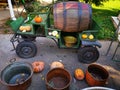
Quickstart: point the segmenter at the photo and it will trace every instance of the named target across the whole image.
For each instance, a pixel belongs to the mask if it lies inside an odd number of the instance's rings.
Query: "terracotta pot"
[[[89,65],[87,70],[86,73],[86,80],[88,84],[88,85],[93,86],[101,86],[105,85],[106,82],[109,76],[109,74],[107,70],[101,66],[96,64],[93,64]]]
[[[46,80],[46,86],[47,90],[69,90],[69,88],[72,78],[69,72],[66,70],[62,68],[55,68],[51,70],[47,73],[45,80]]]

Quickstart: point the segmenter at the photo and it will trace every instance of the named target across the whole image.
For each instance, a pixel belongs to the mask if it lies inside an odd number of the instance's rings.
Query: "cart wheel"
[[[19,57],[24,58],[30,58],[35,56],[37,52],[37,48],[35,44],[33,42],[29,41],[23,41],[19,43],[16,48],[16,53]]]
[[[81,47],[78,51],[78,58],[80,62],[87,63],[88,64],[96,61],[99,57],[99,53],[96,47]]]
[[[21,35],[21,37],[25,40],[35,41],[36,37],[37,36],[32,36],[26,35],[28,36],[24,35]]]

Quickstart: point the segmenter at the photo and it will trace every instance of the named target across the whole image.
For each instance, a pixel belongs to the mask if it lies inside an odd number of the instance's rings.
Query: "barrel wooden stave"
[[[74,2],[73,1],[69,2],[64,2],[55,4],[54,7],[53,11],[54,15],[54,26],[59,29],[66,32],[78,32],[88,29],[91,23],[91,18],[92,10],[89,4],[82,3],[78,2]]]

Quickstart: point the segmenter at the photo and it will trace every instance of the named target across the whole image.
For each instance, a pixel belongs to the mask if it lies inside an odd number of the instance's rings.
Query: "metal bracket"
[[[94,41],[82,40],[81,43],[82,45],[87,46],[98,46],[100,49],[102,47],[101,43],[97,42],[99,41]]]
[[[15,50],[16,49],[15,44],[15,42],[19,42],[17,43],[21,42],[19,40],[20,37],[18,36],[20,35],[14,34],[12,38],[10,40],[11,44],[12,42],[13,48],[11,51]]]

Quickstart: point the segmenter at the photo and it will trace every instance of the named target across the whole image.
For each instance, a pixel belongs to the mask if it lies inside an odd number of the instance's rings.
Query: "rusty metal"
[[[69,90],[70,82],[71,84],[71,78],[72,80],[70,73],[66,70],[62,68],[55,68],[51,70],[47,73],[45,80],[46,78],[46,86],[47,90]]]
[[[29,86],[31,83],[31,81],[33,73],[32,67],[30,63],[24,62],[13,62],[4,68],[1,72],[0,76],[0,80],[2,84],[7,86],[8,90],[26,90]],[[16,78],[17,75],[22,75],[20,76]],[[11,80],[14,78],[14,79],[12,82]],[[12,62],[13,60],[14,60],[13,58]],[[26,75],[28,76],[25,76]]]

